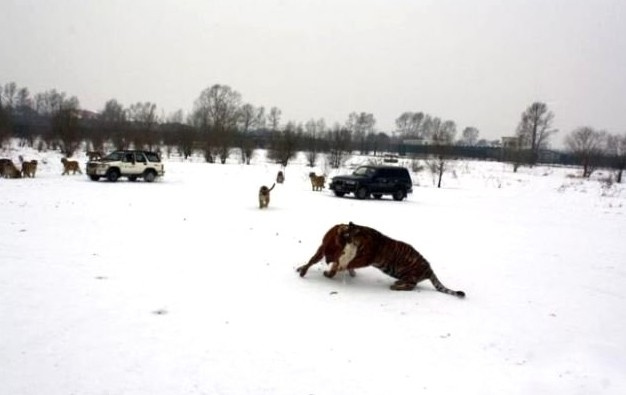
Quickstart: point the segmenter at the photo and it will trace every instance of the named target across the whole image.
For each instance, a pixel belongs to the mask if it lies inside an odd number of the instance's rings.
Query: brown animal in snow
[[[268,207],[270,200],[270,192],[274,189],[275,185],[274,183],[270,189],[266,186],[262,186],[259,190],[258,198],[259,202],[259,206],[261,209],[266,208]]]
[[[80,167],[78,162],[73,160],[69,160],[66,158],[62,158],[61,161],[63,164],[64,170],[62,174],[63,175],[69,175],[70,171],[74,172],[71,174],[76,174],[77,171],[80,174],[82,174]]]
[[[22,161],[22,166],[21,173],[22,177],[25,177],[34,178],[37,168],[37,164],[38,164],[37,160],[31,160],[29,161]]]
[[[437,291],[463,298],[466,294],[462,291],[454,291],[444,286],[436,276],[430,264],[420,253],[407,243],[390,238],[376,230],[368,227],[355,225],[351,221],[348,226],[341,231],[340,239],[346,243],[335,272],[331,269],[327,276],[332,277],[339,271],[365,267],[371,265],[397,280],[389,287],[393,290],[413,290],[419,282],[429,279]]]
[[[325,186],[325,176],[323,175],[318,176],[313,172],[309,173],[309,175],[311,182],[313,192],[314,191],[322,191],[322,190]]]
[[[276,181],[276,183],[282,184],[283,183],[285,179],[284,174],[282,171],[278,171]]]
[[[0,174],[1,174],[3,178],[21,178],[21,173],[10,159],[0,159]]]

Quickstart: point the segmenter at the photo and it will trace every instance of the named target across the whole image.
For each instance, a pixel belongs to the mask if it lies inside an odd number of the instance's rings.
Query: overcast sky
[[[379,130],[390,132],[395,128],[395,119],[404,111],[420,111],[456,122],[459,133],[467,126],[478,127],[481,138],[496,139],[513,133],[525,108],[534,101],[544,101],[555,114],[554,126],[560,130],[552,145],[560,145],[562,138],[575,127],[587,125],[614,133],[626,133],[626,1],[622,0],[315,0],[0,0],[0,85],[12,81],[36,94],[53,88],[79,98],[82,108],[100,111],[107,100],[114,98],[126,106],[141,101],[152,101],[167,114],[181,109],[188,113],[202,90],[214,84],[226,84],[240,93],[245,103],[282,109],[282,122],[324,118],[328,125],[345,122],[350,112],[373,112]]]

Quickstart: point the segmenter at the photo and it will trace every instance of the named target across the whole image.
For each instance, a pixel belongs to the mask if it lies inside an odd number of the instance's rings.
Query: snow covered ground
[[[250,166],[231,163],[225,165],[166,159],[166,176],[158,182],[90,182],[85,175],[63,176],[58,152],[2,151],[1,157],[39,159],[37,178],[0,181],[0,394],[15,395],[327,394],[454,393],[477,394],[626,394],[626,193],[624,185],[607,186],[598,179],[580,180],[578,169],[538,167],[512,172],[512,166],[494,162],[459,161],[444,178],[442,189],[435,188],[428,172],[413,173],[415,192],[404,202],[335,198],[329,191],[312,192],[303,158],[286,167],[286,182],[273,190],[269,210],[258,210],[257,193],[261,184],[271,185],[279,168],[259,154]],[[349,221],[373,227],[392,237],[408,242],[427,257],[444,285],[467,292],[466,300],[436,292],[430,283],[423,283],[413,292],[395,292],[388,289],[393,280],[372,267],[360,270],[355,278],[340,275],[330,281],[321,274],[327,265],[319,263],[302,279],[294,270],[311,258],[328,227]],[[313,170],[336,175],[323,166]],[[356,156],[348,165],[365,160]]]

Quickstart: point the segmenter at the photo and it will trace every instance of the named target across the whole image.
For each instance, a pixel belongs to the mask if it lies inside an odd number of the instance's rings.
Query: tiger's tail
[[[431,269],[431,274],[429,278],[432,283],[436,289],[437,291],[456,296],[460,298],[464,298],[465,296],[465,292],[461,291],[455,291],[448,288],[443,285],[432,270]]]
[[[273,190],[275,186],[275,183],[273,183],[271,188],[269,188],[268,192]]]

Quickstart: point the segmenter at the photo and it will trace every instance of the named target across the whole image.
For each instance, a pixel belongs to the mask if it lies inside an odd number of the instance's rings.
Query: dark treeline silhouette
[[[486,141],[479,138],[479,130],[472,126],[465,127],[457,140],[457,124],[453,121],[420,112],[404,112],[396,120],[396,128],[391,135],[376,129],[376,119],[372,113],[350,113],[345,123],[328,127],[323,119],[311,119],[303,124],[290,121],[281,124],[281,110],[273,106],[267,113],[264,107],[243,102],[240,94],[228,86],[216,84],[201,92],[187,117],[180,110],[168,116],[160,115],[156,104],[149,102],[137,102],[126,107],[114,99],[107,101],[99,112],[82,110],[78,98],[53,90],[31,95],[27,88],[20,88],[13,82],[0,86],[0,148],[10,137],[19,138],[20,144],[43,150],[49,149],[58,150],[70,158],[81,147],[88,151],[132,148],[156,150],[165,149],[166,156],[176,152],[186,159],[195,154],[202,155],[207,162],[225,163],[227,158],[235,156],[248,165],[255,149],[266,148],[271,159],[284,166],[299,152],[305,152],[309,166],[314,166],[320,154],[325,154],[331,167],[337,168],[353,153],[372,155],[391,153],[429,159],[442,175],[448,159],[463,158],[511,162],[516,170],[521,165],[548,164],[583,165],[585,178],[597,167],[610,167],[616,169],[618,183],[625,165],[626,136],[613,135],[588,127],[575,129],[566,139],[568,150],[562,151],[549,150],[549,138],[558,131],[552,127],[554,116],[545,103],[534,102],[522,113],[517,129],[501,141]]]

